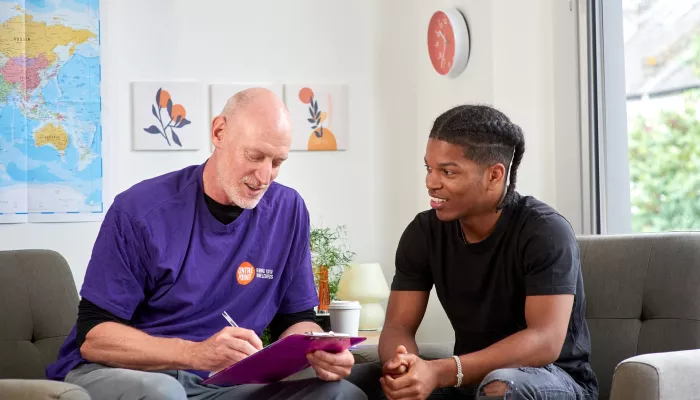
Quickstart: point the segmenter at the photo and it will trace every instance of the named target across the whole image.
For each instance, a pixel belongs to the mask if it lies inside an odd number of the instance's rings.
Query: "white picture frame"
[[[198,82],[132,82],[132,150],[137,151],[177,151],[188,150],[195,151],[200,149],[202,142],[202,134],[206,118],[203,91],[203,85]]]
[[[310,83],[306,84],[286,84],[284,89],[285,103],[291,115],[293,136],[291,151],[340,151],[348,149],[349,141],[349,87],[345,84],[321,84]]]

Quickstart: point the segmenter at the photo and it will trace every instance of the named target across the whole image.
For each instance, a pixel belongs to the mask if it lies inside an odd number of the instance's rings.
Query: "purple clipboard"
[[[365,340],[365,337],[355,337],[325,334],[293,334],[275,342],[254,354],[207,378],[202,383],[222,386],[244,384],[261,384],[277,382],[309,366],[306,355],[311,352],[320,350],[332,353],[339,353]]]

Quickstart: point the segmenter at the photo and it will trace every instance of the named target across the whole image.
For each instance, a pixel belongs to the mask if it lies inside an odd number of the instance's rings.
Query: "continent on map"
[[[68,136],[65,130],[60,125],[54,124],[45,125],[34,133],[35,145],[38,147],[46,145],[50,145],[57,149],[62,154],[66,150],[68,143]]]
[[[41,82],[39,74],[41,70],[49,66],[48,60],[44,54],[40,54],[35,58],[27,58],[23,56],[10,59],[2,69],[0,69],[0,73],[5,77],[5,80],[11,84],[19,83],[22,89],[27,90],[33,90],[37,88]]]
[[[11,59],[23,56],[32,59],[36,58],[40,55],[45,55],[50,66],[56,62],[57,57],[54,51],[57,46],[71,46],[68,54],[72,55],[76,46],[96,37],[95,33],[85,29],[78,30],[62,25],[48,25],[43,22],[36,22],[31,15],[23,14],[12,18],[2,24],[3,38],[0,42],[0,53],[4,54]]]

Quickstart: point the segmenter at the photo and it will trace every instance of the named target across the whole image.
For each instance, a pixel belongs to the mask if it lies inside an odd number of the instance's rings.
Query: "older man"
[[[58,361],[47,369],[48,377],[80,385],[95,399],[161,399],[366,398],[358,388],[343,380],[350,372],[354,359],[349,352],[334,354],[320,352],[308,356],[318,378],[265,385],[243,385],[223,388],[200,383],[212,371],[219,371],[263,348],[259,334],[270,324],[274,338],[321,329],[314,321],[314,307],[317,303],[309,251],[309,214],[301,197],[292,189],[273,182],[288,154],[291,143],[290,117],[283,103],[272,92],[258,88],[242,91],[229,100],[221,115],[212,121],[211,138],[216,150],[203,165],[193,166],[139,183],[117,196],[103,223],[92,252],[82,289],[77,323],[60,351]],[[226,311],[241,328],[231,327],[221,314]]]

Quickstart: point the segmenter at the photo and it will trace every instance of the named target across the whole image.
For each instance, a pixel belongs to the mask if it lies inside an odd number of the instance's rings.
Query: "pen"
[[[239,328],[238,327],[238,326],[234,321],[225,310],[222,314],[222,315],[228,322],[231,326]]]

